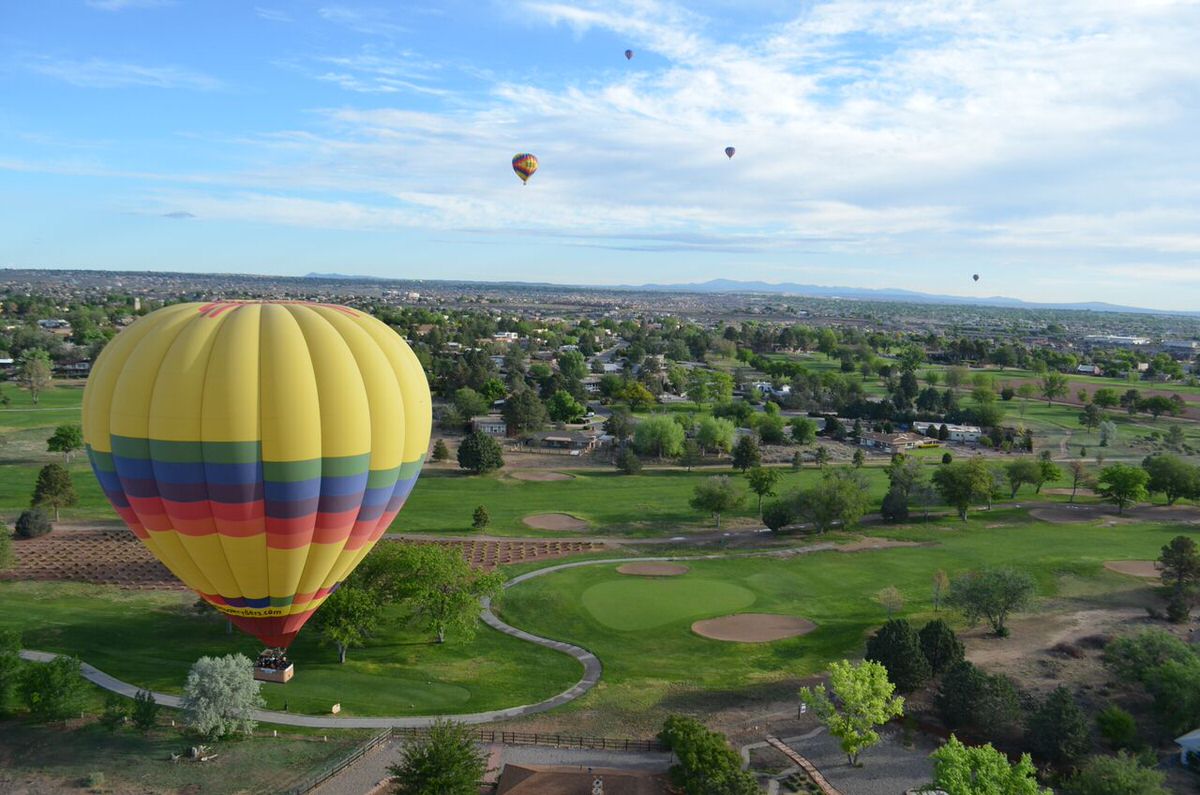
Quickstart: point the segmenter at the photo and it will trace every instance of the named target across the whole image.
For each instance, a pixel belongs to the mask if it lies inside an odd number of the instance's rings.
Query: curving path
[[[538,636],[507,624],[492,612],[491,599],[483,599],[480,619],[489,626],[504,634],[572,656],[584,666],[584,673],[580,680],[570,688],[548,699],[536,703],[499,710],[455,715],[377,717],[344,717],[329,715],[308,715],[267,710],[254,710],[253,717],[258,722],[312,728],[347,729],[372,728],[426,728],[438,720],[447,718],[468,724],[482,724],[545,712],[571,702],[589,691],[601,680],[602,664],[594,654],[579,646]],[[836,546],[832,541],[808,546],[735,554],[686,555],[635,558],[647,562],[666,562],[682,560],[706,560],[733,557],[789,556],[830,550]],[[83,661],[80,670],[85,679],[106,690],[131,698],[142,689],[112,676]],[[517,576],[504,584],[505,589],[534,578],[570,568],[628,562],[630,557],[580,561],[560,564],[536,570]],[[28,661],[46,663],[61,655],[55,653],[33,650],[20,650],[21,658]],[[181,696],[151,692],[157,704],[174,708],[181,707]]]

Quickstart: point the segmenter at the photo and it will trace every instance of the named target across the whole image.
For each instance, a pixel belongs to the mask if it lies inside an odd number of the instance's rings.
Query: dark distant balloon
[[[726,147],[724,151],[728,158],[732,158],[737,150],[734,147],[730,146]]]
[[[626,49],[624,52],[625,57],[630,61],[634,56],[634,52],[630,49]]]
[[[980,278],[980,274],[974,274],[972,279],[976,282],[978,282]]]

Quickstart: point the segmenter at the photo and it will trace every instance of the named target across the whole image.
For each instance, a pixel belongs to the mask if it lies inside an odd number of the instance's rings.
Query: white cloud
[[[121,11],[129,9],[163,7],[161,6],[173,5],[173,0],[85,0],[86,5],[99,10],[108,11]]]
[[[171,65],[151,66],[119,62],[98,58],[93,58],[85,61],[39,58],[28,62],[26,66],[29,70],[44,75],[81,87],[90,88],[114,88],[136,86],[163,88],[181,88],[207,91],[222,88],[222,82],[203,73]]]
[[[255,6],[254,11],[257,16],[268,21],[284,23],[289,23],[293,21],[292,17],[284,10],[272,8]]]

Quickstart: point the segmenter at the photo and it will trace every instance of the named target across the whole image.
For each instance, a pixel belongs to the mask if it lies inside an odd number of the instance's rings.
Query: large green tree
[[[757,497],[757,508],[760,519],[762,515],[763,498],[776,495],[774,489],[780,477],[779,470],[758,466],[746,471],[746,477],[750,489]]]
[[[544,405],[535,392],[528,388],[520,388],[507,398],[501,411],[502,416],[505,421],[508,433],[515,436],[540,430],[545,424],[548,416]]]
[[[1102,469],[1097,479],[1097,493],[1118,507],[1118,513],[1122,515],[1125,508],[1148,497],[1147,486],[1150,477],[1144,469],[1130,465],[1117,463],[1110,465]]]
[[[1197,587],[1200,583],[1200,553],[1194,540],[1187,536],[1179,535],[1162,547],[1158,563],[1162,573],[1161,578],[1168,591],[1168,618],[1177,623],[1186,622],[1190,616],[1190,611]]]
[[[930,665],[923,652],[919,635],[907,619],[890,619],[867,640],[865,659],[879,663],[887,669],[889,679],[900,693],[910,693],[923,687],[929,680],[932,674]]]
[[[715,520],[717,530],[720,530],[721,516],[725,513],[734,510],[744,502],[745,494],[728,476],[712,476],[696,484],[690,504],[694,509],[704,511],[712,515]]]
[[[994,484],[994,479],[990,469],[981,457],[976,457],[964,462],[953,462],[939,466],[933,473],[932,481],[943,501],[955,508],[960,518],[965,522],[971,505],[989,498]]]
[[[1007,567],[996,567],[969,572],[953,579],[947,599],[947,604],[960,610],[970,622],[977,623],[981,618],[986,620],[998,637],[1008,636],[1006,622],[1010,613],[1023,609],[1031,602],[1035,591],[1033,579],[1027,572]]]
[[[709,730],[693,717],[669,716],[658,738],[670,748],[676,760],[669,770],[672,782],[684,795],[759,795],[761,789],[753,775],[742,769],[741,757],[729,744],[724,735]]]
[[[1089,721],[1068,690],[1060,685],[1030,714],[1027,736],[1029,747],[1042,758],[1059,765],[1071,763],[1083,756],[1091,746]]]
[[[40,348],[36,348],[26,351],[21,357],[17,366],[17,380],[30,394],[32,401],[36,406],[39,402],[40,394],[52,385],[52,366],[49,354]]]
[[[47,449],[51,452],[62,453],[68,465],[74,453],[84,447],[84,442],[81,425],[72,423],[57,426],[51,437],[47,441]]]
[[[681,453],[685,435],[683,427],[670,416],[665,414],[656,414],[640,421],[634,430],[633,443],[639,454],[659,458],[675,458]]]
[[[379,625],[382,614],[383,602],[378,593],[366,588],[347,583],[330,595],[315,614],[311,623],[318,636],[324,641],[333,644],[337,651],[339,663],[345,664],[348,648],[364,645]]]
[[[733,448],[732,464],[734,468],[744,472],[755,466],[760,466],[762,461],[762,455],[756,438],[749,435],[740,436]]]
[[[182,704],[188,726],[195,732],[210,739],[214,739],[237,734],[251,734],[257,724],[252,712],[264,704],[260,691],[260,683],[254,679],[252,661],[240,654],[231,654],[220,657],[201,657],[190,669],[183,691]]]
[[[452,631],[465,638],[473,637],[477,624],[481,599],[497,597],[503,588],[504,576],[499,572],[483,572],[472,568],[457,548],[443,545],[427,544],[413,546],[414,567],[411,573],[411,600],[416,617],[427,629],[435,634],[438,643],[444,643],[448,633]]]
[[[841,660],[830,665],[830,690],[823,685],[801,688],[800,693],[801,700],[811,707],[833,736],[839,739],[842,750],[846,753],[850,765],[857,766],[860,753],[879,742],[878,727],[903,714],[904,698],[894,695],[895,687],[888,677],[887,669],[878,663],[867,661],[857,664]]]
[[[1036,771],[1028,754],[1023,755],[1017,763],[1011,763],[1006,755],[989,744],[981,746],[965,746],[953,734],[949,741],[931,755],[934,762],[934,786],[949,795],[1053,795],[1052,790],[1041,788],[1037,782]]]
[[[1151,493],[1161,493],[1166,497],[1168,505],[1172,505],[1180,498],[1196,498],[1200,493],[1200,468],[1193,465],[1174,455],[1162,454],[1145,457],[1141,465],[1149,476],[1145,487]]]
[[[481,474],[498,469],[504,464],[502,447],[494,438],[482,432],[475,432],[465,437],[458,447],[457,458],[460,468],[475,474]]]
[[[722,453],[728,453],[733,447],[736,429],[732,421],[724,418],[710,417],[704,417],[699,422],[696,432],[696,441],[705,452]]]
[[[37,508],[48,508],[53,510],[55,522],[59,520],[61,508],[73,506],[78,502],[78,497],[74,489],[69,471],[56,462],[43,466],[37,477],[31,500],[31,506]]]
[[[1170,791],[1166,789],[1166,776],[1163,772],[1144,766],[1139,758],[1122,751],[1114,756],[1092,756],[1062,787],[1063,795],[1170,795]]]
[[[25,705],[33,719],[43,721],[57,721],[78,716],[84,707],[87,695],[87,684],[81,674],[81,663],[77,658],[61,655],[54,658],[51,662],[24,666],[20,679],[20,691]]]
[[[397,795],[477,795],[487,767],[487,755],[478,747],[473,731],[464,725],[439,718],[424,736],[420,736],[405,743],[399,763],[388,767],[393,777],[393,791]]]

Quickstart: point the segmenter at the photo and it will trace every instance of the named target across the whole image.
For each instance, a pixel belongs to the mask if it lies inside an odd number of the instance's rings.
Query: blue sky
[[[667,3],[653,0],[401,3],[199,0],[44,0],[0,3],[0,266],[227,271],[296,275],[316,270],[408,278],[522,279],[595,284],[690,281],[719,277],[1021,297],[1030,300],[1101,300],[1165,308],[1200,309],[1200,60],[1194,53],[1200,5],[1182,0],[960,0]],[[523,188],[508,164],[518,150],[537,153],[542,168]]]

